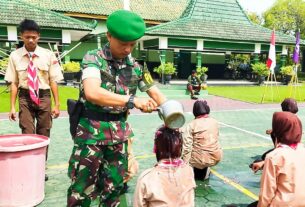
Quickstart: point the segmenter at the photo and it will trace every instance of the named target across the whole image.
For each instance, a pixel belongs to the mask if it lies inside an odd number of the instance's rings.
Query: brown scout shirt
[[[63,79],[63,74],[62,76],[61,68],[56,57],[53,52],[47,49],[37,46],[34,52],[34,54],[37,56],[33,58],[33,63],[36,68],[38,68],[38,72],[39,88],[42,89],[50,89],[50,82],[57,82]],[[7,70],[5,76],[5,80],[10,83],[17,83],[19,88],[28,89],[27,69],[30,61],[28,56],[28,52],[24,46],[12,52],[10,56]]]
[[[190,163],[194,167],[201,169],[207,167],[216,165],[222,158],[222,150],[218,140],[219,132],[219,127],[218,123],[215,119],[210,117],[205,117],[207,118],[201,117],[203,118],[198,118],[193,120],[187,125],[181,129],[183,140],[182,159],[186,162]]]
[[[305,183],[305,149],[303,144],[299,144],[295,150],[286,145],[282,145],[281,147],[278,147],[273,151],[268,154],[266,158],[261,179],[261,188],[260,190],[258,207],[305,207],[305,189],[304,191]]]
[[[194,190],[196,186],[192,167],[184,163],[178,167],[171,167],[167,168],[156,165],[155,167],[146,170],[142,173],[138,179],[134,196],[134,201],[133,206],[136,207],[194,207]]]

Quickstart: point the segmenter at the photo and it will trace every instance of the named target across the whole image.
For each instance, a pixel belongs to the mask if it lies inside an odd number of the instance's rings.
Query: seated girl
[[[295,100],[291,98],[286,98],[281,104],[282,111],[290,112],[291,113],[296,114],[298,111],[298,106],[296,100]],[[251,165],[250,163],[250,168],[256,173],[257,171],[262,169],[264,165],[264,161],[267,154],[274,150],[274,148],[272,148],[264,153],[261,157],[262,158],[255,160]],[[268,134],[270,135],[274,145],[275,145],[275,137],[272,129],[268,129],[270,130],[266,130],[266,134]]]
[[[305,206],[305,193],[304,189],[305,183],[305,149],[302,143],[301,145],[302,128],[302,124],[295,114],[288,112],[276,112],[273,116],[273,133],[275,137],[275,149],[266,156],[265,163],[261,180],[261,185],[258,204],[258,207],[292,206],[297,207]]]
[[[216,165],[222,158],[223,152],[220,145],[218,140],[219,134],[219,126],[217,120],[209,116],[210,108],[206,101],[201,100],[197,100],[194,104],[193,108],[193,112],[195,119],[193,120],[182,129],[183,144],[182,155],[182,159],[190,164],[194,168],[195,178],[202,180],[208,177],[209,173],[209,169],[208,167]]]
[[[180,158],[181,154],[182,144],[181,134],[177,131],[166,127],[162,127],[155,133],[154,150],[156,154],[157,164],[152,168],[145,170],[138,179],[134,196],[134,207],[190,207],[194,206],[194,189],[196,186],[194,179],[193,169],[188,165]]]

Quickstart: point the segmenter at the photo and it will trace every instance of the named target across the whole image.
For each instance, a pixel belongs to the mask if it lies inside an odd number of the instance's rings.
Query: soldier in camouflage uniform
[[[155,109],[159,105],[165,101],[165,97],[153,84],[150,74],[146,71],[142,71],[141,67],[128,56],[132,51],[137,42],[135,41],[143,36],[145,31],[145,24],[142,18],[134,13],[124,10],[120,10],[111,14],[107,20],[107,37],[109,42],[103,48],[91,51],[86,54],[82,63],[82,81],[84,92],[85,104],[85,109],[78,125],[74,139],[74,145],[69,164],[68,174],[72,181],[72,183],[68,190],[67,206],[80,206],[85,207],[89,206],[94,199],[100,196],[100,206],[119,206],[119,197],[123,189],[123,179],[127,170],[127,139],[133,136],[130,125],[126,122],[128,111],[134,107],[148,113]],[[147,92],[150,98],[146,99],[135,97],[136,91],[138,87],[143,91]]]

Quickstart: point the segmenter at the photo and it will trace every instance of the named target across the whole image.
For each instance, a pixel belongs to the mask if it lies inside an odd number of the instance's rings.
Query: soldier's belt
[[[82,117],[84,117],[92,120],[103,121],[109,122],[110,121],[119,121],[123,119],[126,120],[127,118],[127,111],[125,112],[120,113],[116,114],[110,113],[105,113],[93,111],[88,109],[84,109],[82,113]]]

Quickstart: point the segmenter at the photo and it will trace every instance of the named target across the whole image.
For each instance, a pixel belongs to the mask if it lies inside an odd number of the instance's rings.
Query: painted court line
[[[238,146],[224,147],[221,149],[226,150],[241,149],[248,148],[263,147],[270,147],[274,146],[271,144],[267,144],[267,143],[265,144],[257,144],[241,145]]]
[[[246,130],[243,129],[232,125],[226,124],[222,122],[219,122],[221,125],[235,129],[249,134],[262,138],[267,140],[271,140],[270,137],[263,135],[253,132]]]
[[[224,183],[229,185],[233,187],[242,193],[251,198],[255,200],[258,200],[258,197],[252,192],[241,185],[237,183],[231,179],[219,173],[215,170],[211,169],[211,173],[224,182]],[[48,166],[48,169],[63,169],[68,167],[68,164],[66,163],[64,164]],[[155,157],[155,154],[145,154],[147,155],[137,156],[135,157],[138,159],[144,159],[152,157]]]
[[[222,149],[224,150],[239,149],[246,148],[261,147],[265,147],[272,146],[272,144],[251,144],[247,145],[243,145],[227,147],[223,147]],[[68,167],[68,163],[61,163],[63,164],[53,165],[48,165],[48,169],[52,170],[55,169],[64,169]],[[145,155],[139,155],[134,157],[137,159],[145,159],[157,156],[154,154],[143,154]]]
[[[226,177],[216,171],[212,169],[211,168],[211,173],[221,180],[235,188],[239,191],[251,198],[255,200],[258,200],[258,196],[256,195],[252,192],[241,185]]]

